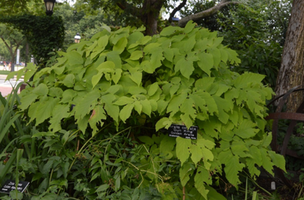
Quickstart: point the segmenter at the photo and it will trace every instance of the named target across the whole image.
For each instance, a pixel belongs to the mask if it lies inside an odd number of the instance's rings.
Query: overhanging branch
[[[172,19],[176,13],[178,11],[186,5],[187,0],[183,0],[183,2],[179,4],[179,6],[174,9],[171,13],[168,20],[171,24]]]
[[[224,0],[220,2],[220,3],[213,7],[201,12],[190,15],[185,17],[180,20],[179,20],[178,24],[180,27],[184,27],[187,23],[187,22],[191,20],[196,21],[205,17],[211,16],[219,11],[224,7],[230,4],[240,4],[240,2],[237,2]]]

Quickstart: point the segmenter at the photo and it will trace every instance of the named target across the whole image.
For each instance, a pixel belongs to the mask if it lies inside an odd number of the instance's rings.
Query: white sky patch
[[[56,0],[56,2],[61,3],[67,2],[71,5],[69,6],[73,6],[76,1],[77,0]]]

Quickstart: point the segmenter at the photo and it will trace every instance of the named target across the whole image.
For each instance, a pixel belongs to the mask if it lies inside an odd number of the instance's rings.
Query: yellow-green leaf
[[[176,154],[178,158],[181,162],[181,165],[183,165],[188,159],[190,155],[190,149],[189,149],[191,145],[191,141],[190,139],[186,139],[179,137],[177,137],[176,140]]]

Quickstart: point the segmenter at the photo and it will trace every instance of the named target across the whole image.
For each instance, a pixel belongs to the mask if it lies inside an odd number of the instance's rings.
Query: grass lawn
[[[8,75],[10,72],[11,71],[1,70],[0,71],[0,75]]]

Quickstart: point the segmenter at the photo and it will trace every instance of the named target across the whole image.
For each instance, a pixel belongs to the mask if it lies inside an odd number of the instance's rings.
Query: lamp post
[[[80,34],[78,33],[77,33],[74,38],[75,43],[79,43],[81,38]]]
[[[44,0],[45,4],[46,11],[46,15],[47,15],[51,16],[53,13],[54,3],[55,5],[56,0]]]

